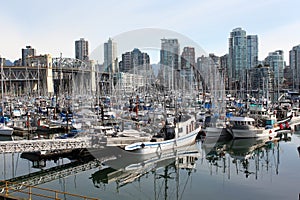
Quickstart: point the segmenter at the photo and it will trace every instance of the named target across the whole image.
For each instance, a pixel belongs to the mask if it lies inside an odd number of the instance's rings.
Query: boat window
[[[183,128],[182,127],[178,129],[179,134],[180,133],[183,132]]]

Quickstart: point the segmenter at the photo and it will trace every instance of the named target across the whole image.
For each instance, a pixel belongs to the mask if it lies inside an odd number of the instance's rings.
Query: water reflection
[[[260,170],[264,170],[268,171],[270,168],[275,167],[276,174],[278,174],[279,167],[279,144],[278,139],[275,140],[254,138],[244,139],[220,140],[220,138],[207,138],[202,145],[202,148],[206,155],[206,158],[210,165],[210,173],[212,174],[213,165],[216,168],[222,168],[223,173],[228,173],[228,177],[230,180],[230,174],[233,170],[237,175],[243,173],[247,179],[251,174],[255,175],[255,179],[258,179],[258,173]],[[233,166],[234,170],[231,169]]]
[[[157,193],[157,190],[159,190],[158,185],[164,188],[165,199],[167,199],[167,193],[168,195],[170,185],[169,185],[168,181],[179,181],[179,169],[184,171],[188,174],[188,178],[196,168],[196,162],[200,156],[199,148],[195,143],[194,145],[157,153],[155,154],[144,155],[142,156],[132,153],[124,151],[121,151],[115,159],[104,162],[104,168],[92,174],[91,178],[95,187],[99,188],[111,183],[115,181],[118,192],[121,187],[131,183],[138,181],[151,175],[154,181],[154,193]],[[156,183],[161,180],[164,185]]]
[[[52,181],[58,181],[60,185],[66,182],[65,179],[70,176],[74,176],[79,173],[90,173],[87,171],[99,168],[100,169],[89,175],[95,188],[100,188],[113,182],[117,183],[117,191],[124,186],[144,179],[151,175],[155,182],[163,181],[163,185],[159,184],[153,188],[157,191],[157,196],[162,195],[161,191],[164,186],[163,194],[167,200],[168,193],[174,193],[174,189],[168,181],[179,181],[178,176],[183,173],[187,174],[184,177],[189,180],[196,167],[196,162],[200,155],[199,147],[195,143],[194,145],[148,155],[140,156],[124,151],[117,147],[108,147],[100,149],[94,149],[94,152],[85,152],[87,160],[74,155],[79,155],[79,152],[73,152],[67,155],[62,154],[58,154],[56,158],[52,153],[47,156],[36,152],[34,153],[23,153],[20,157],[27,160],[33,164],[30,166],[36,170],[28,174],[7,179],[10,182],[14,182],[15,184],[22,183],[28,185],[42,185]],[[49,162],[48,160],[52,159],[57,162],[63,157],[70,159],[71,162],[62,163],[53,167],[45,165]],[[185,191],[178,188],[177,198],[179,198],[179,193],[183,193]],[[96,156],[96,158],[91,159],[91,155]],[[66,186],[64,184],[64,192]]]
[[[241,185],[255,190],[252,185],[258,184],[267,190],[281,184],[275,180],[290,180],[290,173],[296,173],[294,169],[298,165],[293,161],[300,156],[299,136],[291,133],[291,140],[286,140],[282,138],[278,141],[271,141],[267,139],[230,139],[209,137],[193,145],[150,155],[141,156],[124,151],[117,147],[108,147],[86,151],[78,157],[65,156],[63,162],[59,162],[62,158],[48,157],[58,162],[55,165],[42,156],[31,155],[23,156],[16,154],[12,156],[3,154],[0,158],[4,170],[2,177],[6,180],[34,185],[45,186],[50,182],[57,189],[61,189],[62,182],[67,184],[63,187],[66,192],[75,190],[80,194],[86,194],[87,188],[93,192],[92,196],[96,196],[102,199],[129,199],[147,196],[147,199],[181,199],[198,198],[190,194],[197,194],[199,187],[203,190],[209,190],[207,186],[218,185],[215,181],[222,177],[228,187],[226,189],[239,187]],[[266,175],[276,176],[272,184],[267,184]],[[286,173],[289,165],[294,167]],[[84,154],[89,159],[83,159]],[[77,151],[74,155],[80,155]],[[24,169],[30,166],[30,170]],[[22,169],[22,175],[18,172]],[[239,184],[247,181],[247,184]],[[39,164],[37,169],[35,163]],[[12,175],[8,174],[11,170]],[[295,155],[291,155],[294,151]]]

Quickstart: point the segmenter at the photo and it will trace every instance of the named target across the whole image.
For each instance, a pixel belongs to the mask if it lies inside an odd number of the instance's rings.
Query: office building
[[[300,90],[300,45],[296,45],[298,46],[294,46],[289,52],[289,61],[291,70],[293,75],[292,78],[293,81],[292,82],[293,87],[291,88],[294,90]]]
[[[239,89],[243,88],[243,84],[245,81],[245,76],[244,72],[247,64],[247,46],[246,31],[241,29],[242,28],[236,28],[230,33],[229,44],[229,58],[228,56],[229,62],[229,77],[232,88]]]
[[[75,41],[75,58],[83,61],[89,61],[89,52],[88,41],[84,40],[84,38],[80,38],[80,40]]]
[[[160,74],[161,82],[164,86],[169,88],[169,90],[173,90],[179,83],[180,59],[180,48],[179,44],[178,39],[161,39],[160,61],[161,69]]]
[[[247,69],[250,69],[257,66],[258,64],[258,36],[256,35],[247,35]]]
[[[105,71],[110,73],[114,73],[118,71],[117,66],[117,45],[110,37],[108,41],[109,42],[104,43],[104,69]]]
[[[186,82],[191,83],[193,80],[194,75],[195,61],[195,51],[194,47],[184,47],[183,51],[181,55],[181,74],[184,78]]]

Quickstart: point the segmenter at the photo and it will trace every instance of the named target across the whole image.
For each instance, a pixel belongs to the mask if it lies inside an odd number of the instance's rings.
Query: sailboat
[[[4,118],[4,101],[3,103],[4,99],[3,92],[4,86],[3,88],[4,80],[3,82],[4,74],[3,66],[1,66],[1,91],[2,105],[1,116],[3,120],[4,121],[0,123],[0,135],[5,136],[12,136],[13,132],[13,128],[6,126]]]

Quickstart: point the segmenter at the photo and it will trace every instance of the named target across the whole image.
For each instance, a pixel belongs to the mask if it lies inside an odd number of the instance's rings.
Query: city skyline
[[[83,3],[79,1],[65,2],[56,1],[38,2],[29,0],[25,2],[14,1],[2,2],[2,11],[0,15],[0,21],[5,30],[1,32],[0,45],[0,56],[13,61],[21,57],[21,49],[28,45],[37,49],[37,54],[49,53],[54,57],[59,57],[61,52],[64,57],[75,57],[74,41],[84,37],[90,44],[90,52],[110,38],[127,31],[144,28],[159,28],[171,30],[189,37],[204,49],[206,53],[213,53],[221,57],[228,52],[228,42],[229,34],[234,28],[241,27],[250,35],[258,35],[259,45],[259,60],[266,58],[269,52],[273,52],[277,50],[283,50],[285,55],[284,59],[288,62],[288,53],[292,48],[300,43],[299,33],[300,19],[297,9],[300,5],[300,1],[292,0],[285,1],[279,0],[271,0],[262,2],[257,0],[251,2],[230,0],[225,2],[220,0],[206,1],[163,1],[134,1],[126,2],[88,1]]]

